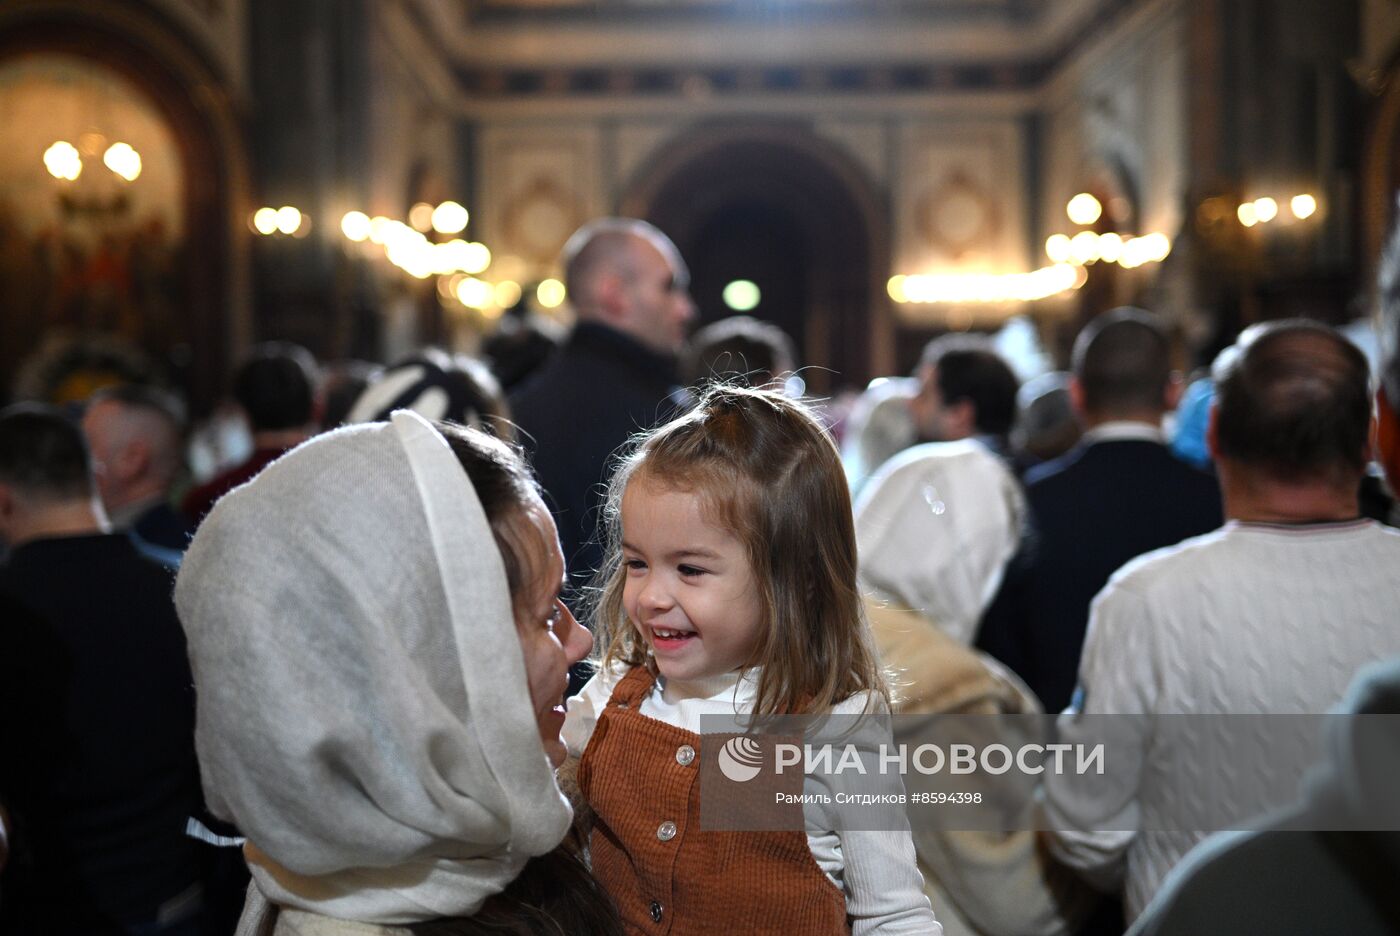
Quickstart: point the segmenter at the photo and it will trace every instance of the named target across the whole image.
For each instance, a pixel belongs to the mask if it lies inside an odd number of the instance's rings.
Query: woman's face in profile
[[[592,650],[591,632],[578,623],[560,599],[565,573],[565,566],[554,521],[541,500],[534,498],[518,515],[512,531],[524,578],[519,594],[514,598],[514,614],[523,655],[531,699],[545,752],[556,769],[568,755],[560,736],[564,720],[563,697],[568,685],[568,669]]]

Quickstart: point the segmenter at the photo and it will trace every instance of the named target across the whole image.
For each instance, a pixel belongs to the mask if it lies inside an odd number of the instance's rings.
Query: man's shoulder
[[[96,614],[115,620],[167,613],[173,618],[173,569],[142,554],[126,534],[114,533],[88,536],[55,538],[32,542],[20,547],[0,571],[0,594],[5,594],[9,609],[21,607],[59,626],[60,622],[85,620]]]
[[[1164,444],[1148,439],[1118,439],[1082,444],[1059,458],[1031,469],[1026,476],[1027,487],[1066,485],[1086,483],[1103,475],[1119,475],[1137,485],[1154,482],[1183,484],[1211,488],[1217,485],[1213,475],[1181,460]]]
[[[524,382],[508,399],[513,412],[532,415],[582,407],[602,409],[619,407],[618,394],[625,396],[641,394],[662,400],[672,388],[669,382],[653,375],[639,362],[630,362],[626,355],[604,353],[587,343],[570,342],[558,351],[539,371]]]
[[[1174,588],[1183,582],[1200,584],[1206,572],[1219,569],[1226,557],[1234,548],[1226,528],[1216,530],[1147,552],[1128,561],[1111,576],[1105,588],[1137,592],[1146,595],[1162,589]]]
[[[968,438],[954,441],[922,443],[908,448],[892,457],[880,471],[881,475],[930,469],[935,470],[965,470],[990,471],[1000,475],[1010,475],[1011,471],[1002,458],[985,445],[975,439]]]

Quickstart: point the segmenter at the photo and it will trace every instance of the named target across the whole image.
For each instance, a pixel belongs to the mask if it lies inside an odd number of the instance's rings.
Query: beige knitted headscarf
[[[188,636],[198,700],[197,745],[209,807],[248,836],[254,881],[249,911],[258,901],[371,923],[403,923],[473,912],[514,878],[529,857],[550,851],[564,836],[572,818],[539,740],[502,562],[475,490],[443,437],[418,415],[399,411],[389,423],[351,427],[311,440],[220,501],[201,526],[179,573],[175,599]]]

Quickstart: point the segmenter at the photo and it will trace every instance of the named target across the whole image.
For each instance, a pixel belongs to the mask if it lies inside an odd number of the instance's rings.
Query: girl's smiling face
[[[764,623],[763,604],[746,548],[735,535],[706,518],[699,493],[670,488],[638,475],[628,483],[621,502],[622,556],[625,574],[622,603],[630,620],[652,651],[660,673],[672,680],[696,680],[722,675],[752,664]]]

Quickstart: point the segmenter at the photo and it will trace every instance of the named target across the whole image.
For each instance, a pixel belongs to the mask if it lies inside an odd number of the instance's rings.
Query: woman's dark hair
[[[519,546],[512,534],[511,523],[531,498],[540,496],[540,489],[520,451],[484,431],[448,422],[436,422],[434,427],[442,434],[465,471],[480,501],[502,557],[511,594],[516,595],[523,584],[528,565],[519,553]]]
[[[476,914],[468,918],[447,918],[415,924],[407,927],[416,936],[580,936],[622,936],[623,929],[614,905],[578,856],[565,844],[544,855],[530,859],[522,871],[503,892],[488,899]]]

